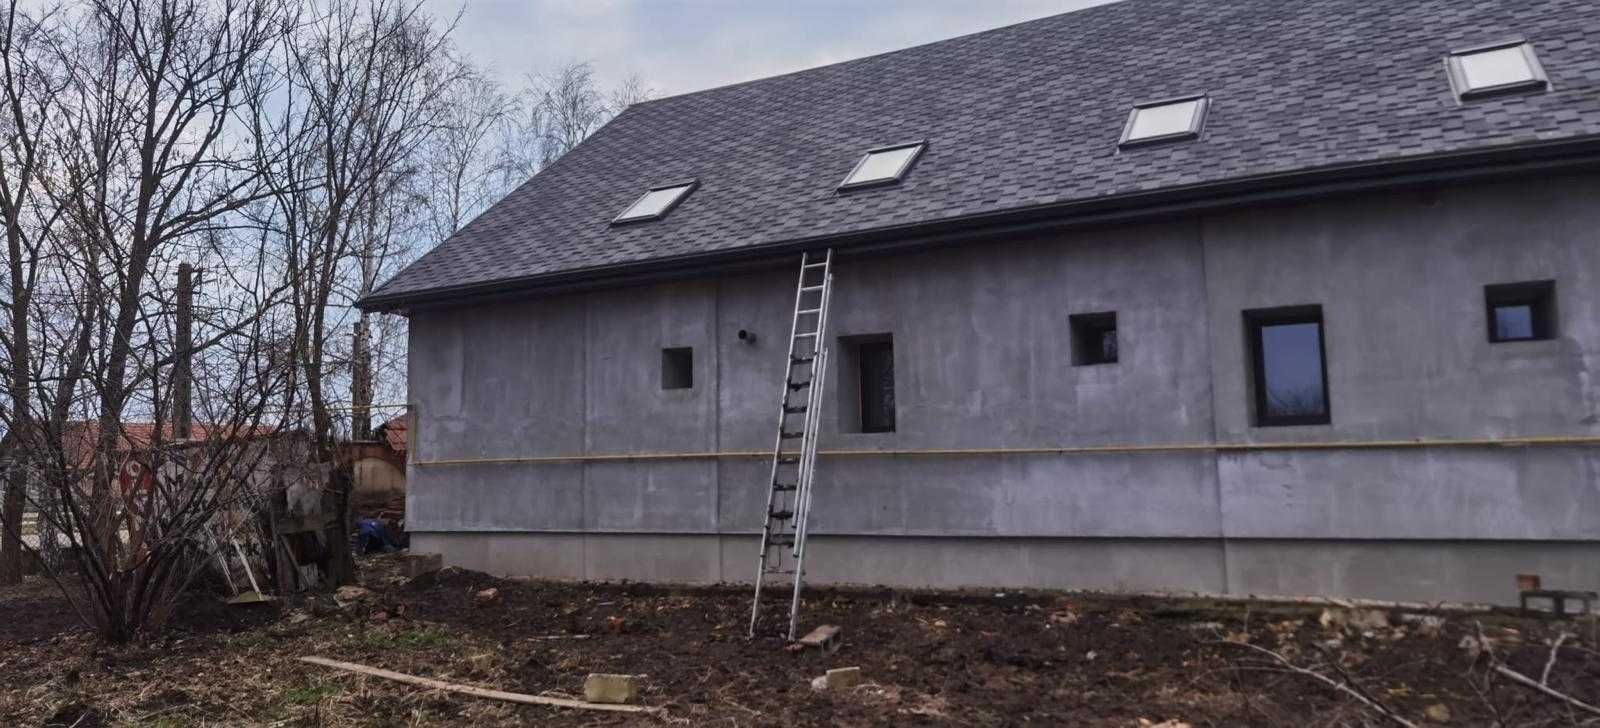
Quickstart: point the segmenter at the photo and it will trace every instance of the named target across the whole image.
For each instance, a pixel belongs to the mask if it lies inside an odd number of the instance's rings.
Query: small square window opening
[[[1245,312],[1247,338],[1252,358],[1254,407],[1257,427],[1327,424],[1331,421],[1329,401],[1322,313],[1320,306],[1299,306],[1286,308],[1250,311]]]
[[[839,186],[840,190],[899,182],[926,146],[923,142],[909,144],[870,150],[860,160]]]
[[[689,389],[693,387],[693,350],[689,347],[662,349],[661,385],[663,390],[682,389]]]
[[[1485,287],[1489,342],[1494,343],[1545,340],[1556,336],[1554,280],[1522,283],[1490,285]]]
[[[1546,89],[1548,80],[1531,43],[1517,40],[1453,52],[1447,57],[1446,64],[1452,86],[1459,99],[1466,99],[1502,93]]]
[[[1073,365],[1080,366],[1117,363],[1118,357],[1117,321],[1115,311],[1106,313],[1080,314],[1070,316],[1069,320],[1073,341]]]

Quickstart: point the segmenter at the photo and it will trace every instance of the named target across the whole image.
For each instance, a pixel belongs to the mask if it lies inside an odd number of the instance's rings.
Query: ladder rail
[[[826,257],[830,267],[824,268],[825,279],[818,309],[818,347],[812,366],[812,383],[802,446],[801,465],[803,472],[796,494],[793,553],[794,573],[787,638],[792,641],[796,636],[804,575],[804,559],[809,532],[809,519],[815,476],[815,462],[820,437],[822,404],[826,388],[827,366],[831,351],[826,342],[825,334],[831,294],[831,249]]]
[[[804,470],[799,489],[796,494],[797,507],[795,528],[797,535],[793,551],[797,564],[797,577],[801,570],[798,561],[802,558],[804,542],[807,537],[812,487],[814,481],[816,455],[820,437],[823,394],[826,388],[826,369],[831,350],[821,335],[826,329],[831,294],[831,249],[827,259],[830,267],[824,269],[825,279],[821,296],[818,328],[820,345],[812,369],[811,402],[808,406],[805,430],[807,434],[802,443],[801,465]]]
[[[799,339],[801,321],[799,314],[806,291],[806,274],[811,266],[811,253],[803,252],[797,280],[795,301],[791,321],[791,333],[785,358],[785,385],[780,392],[777,427],[768,481],[768,496],[763,517],[764,522],[755,582],[755,588],[750,627],[750,637],[754,637],[760,615],[760,596],[767,572],[773,525],[772,513],[778,504],[779,492],[777,488],[780,461],[783,456],[783,435],[787,418],[790,389],[788,383],[794,368],[796,343]],[[781,550],[778,555],[781,561]]]
[[[829,352],[826,336],[831,299],[833,250],[828,249],[819,257],[809,251],[803,252],[791,322],[791,333],[785,360],[785,378],[781,393],[778,425],[769,472],[768,493],[751,615],[749,637],[754,638],[761,619],[761,598],[767,576],[782,574],[794,576],[787,637],[792,641],[796,632],[804,574],[803,564],[815,472]],[[782,465],[795,465],[793,483],[781,482]],[[788,429],[790,415],[803,414],[799,432]],[[820,282],[808,283],[808,273],[820,270]],[[807,307],[806,295],[818,293],[816,304]],[[786,452],[785,441],[797,439],[799,443]],[[801,352],[801,342],[810,339],[809,351]],[[789,569],[785,569],[785,550],[789,550]],[[807,390],[803,398],[793,396],[802,389]],[[803,403],[803,411],[793,403],[797,399]]]

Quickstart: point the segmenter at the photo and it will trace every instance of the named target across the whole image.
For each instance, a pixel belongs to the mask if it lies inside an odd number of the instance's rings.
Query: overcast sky
[[[519,86],[527,71],[550,69],[571,61],[592,60],[599,79],[607,85],[633,73],[659,96],[678,94],[813,67],[971,33],[1102,3],[1106,0],[556,0],[427,0],[432,11],[445,20],[462,12],[455,36],[457,44],[481,64],[491,66],[508,85]]]

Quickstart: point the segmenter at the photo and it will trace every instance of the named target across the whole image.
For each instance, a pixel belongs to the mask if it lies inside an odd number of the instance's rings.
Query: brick
[[[830,690],[844,690],[855,687],[863,682],[861,667],[853,666],[828,670],[824,676]]]
[[[635,675],[590,673],[584,682],[584,695],[586,701],[596,703],[626,704],[634,701],[637,696],[637,679]]]

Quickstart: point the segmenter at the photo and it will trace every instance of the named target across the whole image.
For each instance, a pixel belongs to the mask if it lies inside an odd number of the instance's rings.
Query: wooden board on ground
[[[387,679],[428,688],[448,691],[483,698],[517,703],[614,712],[645,713],[661,712],[661,708],[631,705],[591,703],[579,700],[538,696],[494,690],[445,682],[438,680],[314,656],[303,656],[300,661],[330,668]]]

